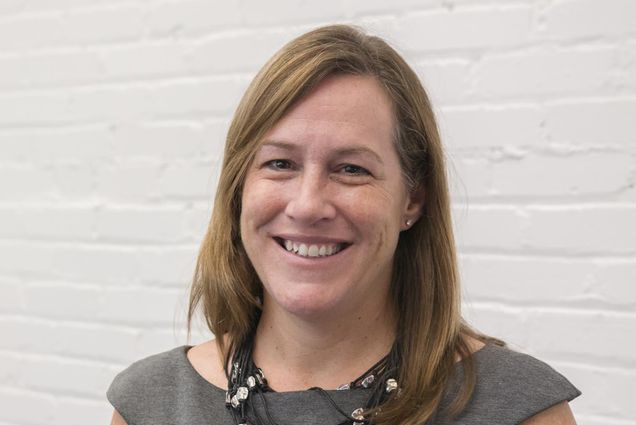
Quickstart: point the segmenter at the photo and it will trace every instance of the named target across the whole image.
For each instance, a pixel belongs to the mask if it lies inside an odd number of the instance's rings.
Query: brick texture
[[[406,0],[244,1],[168,0],[71,0],[47,1],[3,0],[0,4],[0,342],[0,425],[27,425],[109,423],[112,410],[103,393],[116,373],[134,360],[187,342],[184,327],[188,285],[211,208],[227,125],[245,87],[267,57],[292,37],[325,22],[356,23],[385,37],[400,50],[422,78],[435,107],[448,156],[454,223],[459,248],[465,315],[478,328],[554,365],[585,393],[571,405],[581,425],[629,425],[636,423],[632,389],[636,376],[636,120],[636,3],[630,0]],[[210,337],[199,326],[190,342],[196,343]]]

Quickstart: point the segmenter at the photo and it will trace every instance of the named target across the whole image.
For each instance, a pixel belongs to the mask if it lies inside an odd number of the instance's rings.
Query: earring
[[[410,227],[412,224],[412,220],[408,219],[407,219],[405,223],[407,227]]]

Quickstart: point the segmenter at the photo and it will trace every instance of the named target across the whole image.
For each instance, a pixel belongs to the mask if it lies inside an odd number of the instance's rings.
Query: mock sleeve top
[[[108,399],[129,425],[208,425],[212,424],[233,425],[234,422],[225,405],[225,390],[215,386],[204,379],[192,366],[187,357],[188,346],[184,346],[152,356],[134,363],[116,376],[107,392]],[[570,401],[582,393],[564,377],[544,362],[531,356],[493,345],[487,345],[473,355],[477,372],[476,388],[466,409],[455,419],[448,418],[441,413],[429,421],[429,425],[514,425],[562,401]],[[264,394],[269,412],[276,423],[301,425],[341,423],[344,419],[317,391],[293,391],[289,392],[268,392]],[[368,395],[366,388],[342,391],[326,391],[344,412],[351,412],[363,405]],[[464,374],[459,362],[457,366],[457,372],[442,401],[440,412],[451,403]],[[255,397],[253,403],[255,410],[263,412],[262,401]]]

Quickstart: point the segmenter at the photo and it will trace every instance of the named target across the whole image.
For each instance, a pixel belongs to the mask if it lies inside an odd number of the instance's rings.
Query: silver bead
[[[259,385],[263,386],[264,385],[265,377],[263,371],[259,368],[257,368],[257,372],[256,370],[255,376],[259,384]]]
[[[231,382],[235,384],[238,376],[239,367],[239,363],[237,362],[236,361],[233,365],[232,369]]]
[[[337,390],[349,390],[350,388],[350,384],[346,383],[348,384],[343,384],[338,387],[337,386]]]
[[[363,414],[364,410],[361,408],[356,408],[351,414],[352,417],[356,420],[363,420],[365,419]]]
[[[225,401],[226,405],[231,404],[231,397],[229,391],[226,391],[225,397]]]
[[[231,397],[231,403],[232,407],[236,409],[240,404],[240,403],[236,395],[235,395]]]
[[[237,390],[236,396],[239,401],[243,401],[247,399],[249,395],[249,391],[247,387],[239,387]]]
[[[388,378],[386,382],[386,386],[385,389],[386,393],[389,393],[397,389],[398,388],[398,384],[396,380],[392,378]]]
[[[255,376],[249,376],[247,379],[247,386],[251,389],[255,387],[256,385],[256,379],[253,377]]]
[[[374,375],[369,375],[362,380],[361,384],[364,388],[368,388],[374,381],[375,379]]]

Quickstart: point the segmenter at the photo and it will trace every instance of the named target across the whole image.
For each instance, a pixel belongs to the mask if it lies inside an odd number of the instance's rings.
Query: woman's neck
[[[342,316],[333,315],[320,319],[305,320],[278,310],[264,308],[256,333],[254,345],[254,363],[263,369],[271,387],[277,391],[287,391],[302,390],[316,386],[326,389],[334,389],[357,378],[389,352],[395,339],[395,320],[386,302],[378,309],[355,310]]]

